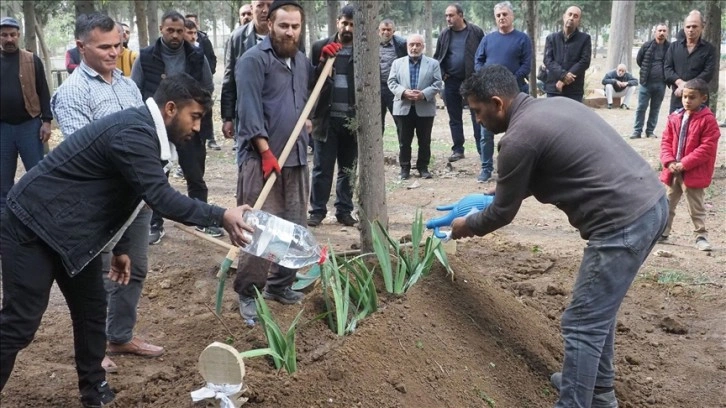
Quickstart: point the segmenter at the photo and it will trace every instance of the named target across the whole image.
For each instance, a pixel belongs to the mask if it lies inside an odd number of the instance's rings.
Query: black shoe
[[[427,170],[429,169],[420,169],[419,172],[420,177],[424,179],[430,179],[432,178],[432,174]]]
[[[150,229],[149,236],[149,245],[155,245],[160,243],[162,238],[165,234],[165,230],[164,230],[163,226],[157,227],[153,227],[153,225]]]
[[[646,138],[656,138],[658,137],[654,134],[652,133],[646,133]]]
[[[346,226],[354,226],[358,221],[349,213],[344,213],[346,214],[336,215],[336,216],[338,223],[342,224]]]
[[[221,228],[213,226],[205,227],[197,226],[196,229],[197,231],[202,232],[210,236],[211,237],[222,237],[224,234]]]
[[[221,147],[217,144],[215,140],[209,140],[207,144],[207,148],[208,148],[219,151],[221,150]]]
[[[607,109],[612,109],[612,104],[607,104]]]
[[[641,135],[639,134],[632,134],[630,137],[630,139],[636,139],[641,138]]]
[[[402,168],[400,171],[400,179],[402,180],[406,180],[410,178],[410,169],[408,169]]]
[[[115,393],[111,389],[107,382],[105,381],[97,384],[86,394],[80,397],[83,408],[100,408],[112,402],[115,398]]]
[[[284,304],[297,304],[301,302],[304,298],[304,294],[293,290],[289,287],[288,287],[281,291],[272,290],[265,288],[263,292],[263,297],[268,300],[274,300]]]
[[[325,217],[325,216],[326,215],[322,214],[313,213],[312,215],[311,213],[307,221],[308,226],[313,227],[315,227],[321,224]]]
[[[627,107],[629,106],[625,104],[621,104],[620,106],[620,110],[621,109],[629,110],[631,108]]]
[[[454,162],[465,158],[464,153],[462,152],[454,152],[448,159],[449,162]]]

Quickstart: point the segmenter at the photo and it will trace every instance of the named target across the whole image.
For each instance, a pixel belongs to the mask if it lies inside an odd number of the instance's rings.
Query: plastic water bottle
[[[244,213],[243,219],[246,223],[254,228],[254,233],[250,237],[251,243],[241,249],[255,256],[266,259],[283,267],[297,269],[316,263],[321,264],[327,259],[327,248],[321,248],[313,236],[307,228],[260,210],[252,210]]]

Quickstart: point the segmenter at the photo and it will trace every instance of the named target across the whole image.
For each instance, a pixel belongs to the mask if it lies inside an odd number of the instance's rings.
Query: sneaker
[[[629,110],[630,109],[628,105],[624,104],[621,104],[620,106],[620,110],[621,109]]]
[[[300,303],[304,299],[304,294],[300,292],[295,291],[288,287],[281,291],[272,290],[266,287],[263,292],[263,297],[268,300],[274,300],[287,305],[296,304]]]
[[[478,177],[477,178],[477,182],[480,183],[484,183],[488,181],[491,177],[491,173],[490,171],[486,169],[482,169]]]
[[[668,236],[662,235],[658,238],[657,242],[660,243],[668,243]]]
[[[710,251],[713,249],[712,248],[710,244],[705,237],[698,237],[695,245],[698,250],[703,251]]]
[[[178,167],[174,173],[174,177],[177,178],[184,178],[183,169],[182,171],[181,167]]]
[[[321,224],[325,217],[325,214],[311,213],[307,221],[308,226],[312,227],[316,227]]]
[[[224,236],[224,234],[221,228],[213,226],[205,227],[198,226],[197,225],[196,230],[204,233],[212,237],[220,237]]]
[[[628,138],[632,139],[636,139],[641,138],[641,135],[639,134],[635,134],[635,133],[633,134]],[[647,134],[646,137],[648,137]]]
[[[206,147],[214,150],[219,151],[221,150],[221,147],[217,144],[215,140],[209,140]]]
[[[84,408],[99,408],[111,403],[115,398],[115,394],[106,381],[102,381],[94,386],[89,392],[81,396],[81,403]]]
[[[254,326],[257,319],[257,311],[255,298],[246,296],[239,294],[239,307],[241,316],[245,322],[249,326]]]
[[[336,215],[336,216],[338,223],[342,224],[346,226],[354,226],[358,221],[349,213],[344,213],[346,214]]]
[[[430,179],[432,178],[432,174],[427,170],[429,169],[420,169],[419,172],[420,177],[424,179]]]
[[[165,234],[165,230],[164,230],[163,226],[159,227],[154,227],[152,226],[149,233],[149,245],[155,245],[160,243],[162,238]]]
[[[646,138],[657,138],[657,136],[653,133],[646,133]]]
[[[618,403],[613,390],[605,393],[599,394],[594,394],[592,399],[591,408],[618,408]],[[562,379],[562,375],[561,372],[557,372],[551,375],[550,381],[553,387],[559,391],[560,391]]]
[[[464,159],[465,157],[463,152],[454,152],[448,159],[449,162],[455,162],[459,160]]]

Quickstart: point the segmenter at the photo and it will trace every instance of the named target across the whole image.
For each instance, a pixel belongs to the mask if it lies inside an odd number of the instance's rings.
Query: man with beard
[[[388,79],[393,61],[399,58],[407,56],[407,44],[405,39],[395,34],[395,26],[393,21],[389,19],[384,19],[379,25],[379,36],[380,42],[379,46],[381,93],[381,119],[382,133],[385,128],[385,121],[386,111],[393,115],[394,96],[388,86]]]
[[[52,114],[50,107],[50,94],[41,60],[30,52],[19,49],[18,42],[20,38],[19,23],[14,18],[4,17],[0,22],[0,64],[2,75],[0,79],[0,133],[0,212],[5,210],[7,192],[13,187],[19,155],[27,172],[43,158],[43,144],[50,138]]]
[[[106,380],[106,374],[101,364],[106,346],[106,301],[99,254],[115,237],[123,234],[142,199],[169,219],[191,224],[222,226],[227,230],[234,245],[244,246],[249,241],[243,235],[254,231],[243,222],[243,214],[250,206],[225,209],[183,196],[170,186],[163,170],[163,162],[172,158],[176,147],[190,142],[199,129],[201,118],[212,105],[211,94],[187,74],[180,73],[161,80],[153,99],[147,100],[145,105],[115,113],[93,122],[64,141],[15,185],[8,195],[8,210],[3,214],[0,230],[2,256],[3,305],[0,311],[0,391],[11,375],[18,352],[30,344],[40,324],[48,303],[53,281],[57,283],[67,302],[73,324],[75,360],[82,405],[86,407],[99,407],[112,402],[115,396]],[[130,278],[129,242],[122,238],[114,248],[110,280],[126,285]]]
[[[124,76],[129,77],[131,76],[132,66],[138,56],[136,52],[129,49],[128,44],[130,36],[130,27],[125,23],[117,23],[122,36],[122,49],[118,56],[117,66],[122,72]]]
[[[355,90],[353,49],[354,9],[353,5],[346,5],[340,10],[337,21],[337,33],[332,37],[315,42],[311,56],[317,75],[321,73],[327,59],[332,56],[336,56],[331,77],[327,79],[321,90],[320,98],[313,112],[312,118],[314,125],[313,132],[314,148],[311,196],[311,209],[307,224],[314,227],[320,225],[325,218],[333,180],[333,174],[337,160],[338,167],[335,208],[337,221],[346,226],[353,226],[358,222],[351,214],[353,210],[353,186],[355,174],[354,164],[357,159],[357,133],[348,126],[355,117]]]
[[[307,102],[312,68],[308,59],[299,49],[300,34],[304,23],[302,6],[295,1],[276,0],[271,4],[269,17],[270,35],[243,55],[236,66],[237,92],[245,97],[238,101],[237,113],[239,120],[238,138],[240,142],[238,153],[239,169],[237,195],[238,205],[247,204],[253,205],[259,196],[267,179],[274,170],[279,176],[262,207],[263,210],[297,224],[304,225],[309,191],[309,177],[307,165],[307,149],[310,124],[296,136],[296,142],[284,164],[277,162]],[[238,272],[233,287],[239,295],[240,312],[247,325],[253,325],[256,318],[255,288],[262,291],[264,297],[286,304],[300,303],[304,295],[291,289],[297,271],[274,264],[264,259],[252,256],[243,252],[240,256]]]
[[[643,44],[636,57],[636,61],[640,68],[639,80],[638,105],[635,116],[635,122],[631,139],[641,138],[646,110],[650,107],[645,133],[646,137],[657,137],[655,133],[660,107],[664,98],[666,85],[665,81],[664,60],[670,44],[666,38],[668,30],[667,24],[660,23],[654,28],[655,38]]]
[[[161,36],[155,43],[141,50],[139,57],[134,63],[131,77],[141,91],[144,100],[152,96],[156,90],[163,77],[182,72],[187,73],[202,84],[206,90],[213,93],[214,87],[211,71],[208,63],[202,50],[185,41],[185,18],[179,13],[175,11],[169,11],[162,16],[160,28]],[[204,179],[206,151],[204,140],[197,131],[190,142],[179,149],[179,163],[186,179],[188,196],[207,203],[208,190]],[[165,233],[163,226],[163,218],[155,211],[151,221],[149,237],[149,244],[159,244]],[[213,236],[222,236],[222,231],[214,226],[205,228],[206,233]]]
[[[567,98],[535,99],[521,92],[514,75],[504,65],[489,65],[471,77],[462,85],[462,93],[482,124],[495,133],[507,132],[501,139],[497,165],[498,177],[493,203],[483,211],[455,219],[452,224],[452,239],[487,235],[513,221],[524,199],[532,196],[542,203],[555,205],[565,213],[582,238],[588,240],[569,304],[560,319],[564,341],[563,372],[552,374],[551,381],[560,394],[556,407],[582,407],[617,408],[618,404],[613,387],[615,374],[613,363],[617,312],[632,282],[663,231],[668,217],[668,204],[665,193],[650,165],[626,143],[617,131],[590,109]]]
[[[546,37],[544,63],[547,68],[547,78],[545,82],[545,90],[548,97],[563,96],[581,102],[584,96],[585,72],[589,67],[591,62],[591,36],[578,30],[583,11],[577,6],[570,6],[563,15],[563,31],[555,32]]]
[[[225,46],[225,67],[220,98],[221,112],[223,123],[223,136],[231,139],[235,133],[234,123],[236,116],[237,101],[240,97],[237,92],[238,88],[235,77],[237,61],[247,50],[260,43],[269,34],[268,18],[269,8],[273,0],[254,0],[252,4],[252,18],[251,22],[234,30]]]

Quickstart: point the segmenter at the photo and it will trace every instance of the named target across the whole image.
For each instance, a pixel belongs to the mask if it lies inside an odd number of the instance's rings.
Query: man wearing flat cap
[[[0,212],[4,212],[7,195],[14,183],[18,156],[22,159],[26,172],[43,158],[43,145],[50,137],[50,123],[52,116],[50,105],[50,95],[43,64],[39,58],[32,53],[19,48],[20,28],[18,21],[10,17],[3,17],[0,21],[0,71],[2,75],[0,79],[0,132]]]

